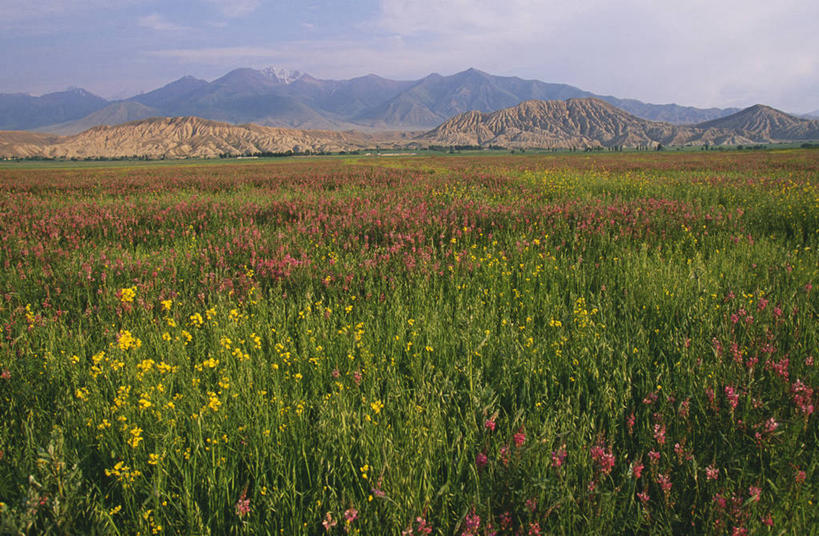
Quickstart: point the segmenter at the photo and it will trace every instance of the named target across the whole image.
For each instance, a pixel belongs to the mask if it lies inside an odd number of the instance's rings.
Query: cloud
[[[255,11],[261,5],[261,0],[205,0],[206,3],[209,4],[219,10],[222,15],[229,18],[238,18],[246,16]]]
[[[179,31],[188,30],[188,27],[176,24],[169,21],[159,14],[155,13],[147,16],[139,17],[137,23],[140,27],[147,28],[156,31]]]
[[[100,9],[113,10],[144,1],[145,0],[76,0],[72,1],[56,0],[0,0],[0,12],[6,20],[21,20],[73,13],[94,9]]]
[[[703,0],[669,3],[640,0],[567,2],[554,0],[381,0],[381,8],[372,29],[395,37],[405,44],[403,57],[429,53],[431,47],[440,51],[430,64],[469,66],[478,62],[491,72],[519,75],[550,81],[570,83],[591,91],[639,98],[643,100],[700,105],[742,105],[762,98],[797,108],[800,99],[815,101],[816,96],[801,91],[798,98],[788,87],[819,87],[819,66],[815,51],[819,49],[819,36],[814,21],[819,20],[819,3],[785,0],[776,4],[759,0],[725,0],[715,3]]]

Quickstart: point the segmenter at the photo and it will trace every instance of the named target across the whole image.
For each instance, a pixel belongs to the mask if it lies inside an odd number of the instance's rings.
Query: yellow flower
[[[214,411],[214,412],[218,411],[218,410],[221,405],[221,403],[218,397],[214,392],[208,391],[207,396],[208,394],[209,400],[207,407]]]
[[[135,426],[135,427],[131,429],[129,433],[131,437],[126,441],[132,448],[136,448],[143,439],[141,435],[143,431],[141,428]]]
[[[189,325],[194,326],[192,327],[200,328],[204,324],[204,320],[201,314],[197,312],[189,317]]]
[[[380,400],[376,400],[370,404],[371,409],[372,409],[375,414],[379,414],[382,409],[384,405]]]
[[[118,334],[117,341],[118,346],[121,350],[126,351],[132,348],[139,348],[142,344],[141,340],[133,336],[130,331],[126,330],[120,330]]]
[[[120,301],[124,303],[128,302],[129,303],[133,302],[136,295],[136,287],[122,288],[120,291]]]
[[[161,301],[162,307],[164,311],[170,311],[173,302],[172,299],[166,299],[168,300],[163,300]]]

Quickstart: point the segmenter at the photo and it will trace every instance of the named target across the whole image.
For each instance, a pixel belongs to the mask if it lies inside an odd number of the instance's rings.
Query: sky
[[[744,107],[761,102],[795,114],[819,110],[819,3],[814,0],[680,0],[673,2],[650,0],[584,0],[580,3],[562,0],[137,0],[0,0],[0,93],[22,92],[36,95],[78,86],[107,98],[123,98],[152,90],[187,74],[210,81],[237,67],[285,67],[326,79],[345,79],[372,73],[391,79],[416,80],[433,72],[448,75],[473,67],[493,74],[569,84],[591,92],[661,104],[670,102],[701,107]]]

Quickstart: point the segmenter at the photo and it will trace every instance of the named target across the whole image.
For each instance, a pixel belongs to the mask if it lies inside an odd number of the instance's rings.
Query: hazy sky
[[[236,67],[282,66],[307,72],[318,78],[349,78],[371,73],[394,79],[416,79],[435,71],[446,76],[473,66],[490,73],[571,84],[594,93],[636,98],[647,102],[726,107],[763,103],[795,113],[819,110],[819,3],[815,0],[677,0],[570,1],[562,0],[173,0],[0,0],[0,92],[45,93],[77,85],[108,98],[120,98],[153,89],[187,74],[211,81]]]

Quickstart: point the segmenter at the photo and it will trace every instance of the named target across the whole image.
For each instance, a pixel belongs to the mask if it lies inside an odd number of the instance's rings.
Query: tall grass
[[[0,530],[11,533],[196,534],[531,534],[808,533],[817,527],[817,325],[819,156],[814,150],[730,155],[620,155],[588,157],[443,158],[188,167],[0,171],[0,247],[3,337],[0,346]]]

